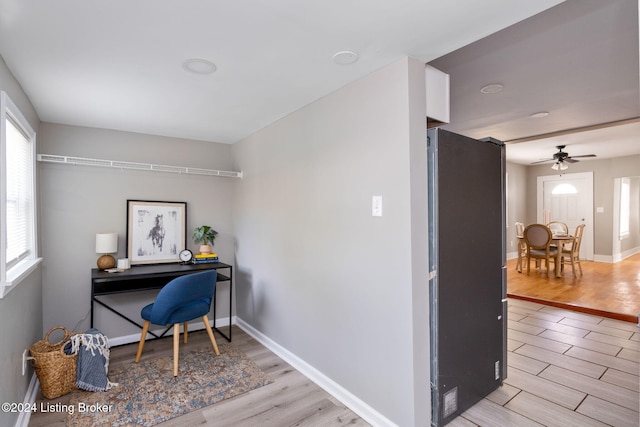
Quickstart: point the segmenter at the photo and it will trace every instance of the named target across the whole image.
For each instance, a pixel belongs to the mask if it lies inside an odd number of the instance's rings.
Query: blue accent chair
[[[174,377],[178,375],[180,323],[183,323],[184,337],[184,343],[187,344],[188,328],[188,322],[201,317],[209,336],[215,354],[220,355],[208,317],[216,284],[217,273],[215,269],[205,272],[190,274],[176,278],[163,287],[157,296],[155,302],[144,307],[141,311],[141,317],[145,320],[136,356],[135,363],[139,362],[148,330],[151,323],[159,325],[173,325],[173,371]]]

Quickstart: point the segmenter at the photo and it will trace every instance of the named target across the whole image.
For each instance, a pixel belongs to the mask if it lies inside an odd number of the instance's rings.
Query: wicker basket
[[[68,355],[64,353],[64,347],[68,343],[71,336],[76,334],[70,334],[67,329],[62,326],[56,326],[48,331],[43,339],[33,344],[30,348],[30,353],[34,360],[34,368],[39,381],[43,396],[48,399],[53,399],[68,393],[76,389],[75,385],[76,377],[77,355]],[[64,331],[64,336],[58,343],[51,343],[48,336],[54,331],[60,329]]]

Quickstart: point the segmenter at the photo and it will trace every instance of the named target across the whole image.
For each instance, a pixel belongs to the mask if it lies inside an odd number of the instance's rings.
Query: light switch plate
[[[377,217],[382,217],[382,196],[372,196],[372,216]]]

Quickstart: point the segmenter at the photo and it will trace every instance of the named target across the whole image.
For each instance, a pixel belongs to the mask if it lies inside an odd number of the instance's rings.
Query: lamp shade
[[[116,253],[118,250],[118,237],[117,233],[100,233],[96,235],[96,253],[107,254],[112,253]]]

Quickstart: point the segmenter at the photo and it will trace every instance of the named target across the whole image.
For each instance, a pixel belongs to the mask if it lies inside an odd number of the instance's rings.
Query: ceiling
[[[0,54],[30,99],[42,121],[225,143],[233,143],[342,86],[407,55],[427,62],[558,4],[561,0],[456,0],[455,7],[449,2],[426,0],[335,0],[321,1],[279,0],[185,0],[178,2],[162,0],[110,1],[61,0],[51,1],[23,0],[0,0]],[[194,57],[215,63],[216,71],[210,74],[189,73],[183,69],[183,62]],[[338,65],[331,59],[335,53],[348,50],[359,55],[352,65]]]
[[[429,63],[451,75],[451,123],[444,128],[476,138],[490,136],[507,142],[507,159],[524,164],[552,157],[557,145],[566,145],[570,155],[596,154],[598,159],[640,153],[640,108],[637,0],[531,0],[515,2],[508,0],[458,0],[454,9],[445,2],[418,0],[351,0],[319,2],[245,0],[241,3],[217,0],[185,0],[178,9],[167,1],[139,0],[135,2],[0,0],[0,54],[31,100],[42,121],[225,143],[235,142],[336,89],[402,57],[410,56]],[[217,66],[213,74],[188,73],[182,63],[191,58],[206,59]],[[358,60],[349,66],[334,63],[332,56],[341,51],[354,51]],[[503,85],[502,92],[482,95],[480,89],[491,82]],[[547,118],[530,118],[532,113],[549,111]],[[587,132],[566,131],[594,127]]]
[[[451,123],[443,128],[475,138],[492,137],[507,142],[507,160],[523,164],[551,158],[558,145],[566,145],[565,151],[572,155],[596,154],[598,159],[640,154],[640,92],[638,14],[638,0],[569,0],[528,19],[434,60],[429,64],[451,75]],[[499,93],[481,94],[481,88],[489,84],[500,84],[504,87]],[[531,114],[548,111],[548,117],[533,118]]]

